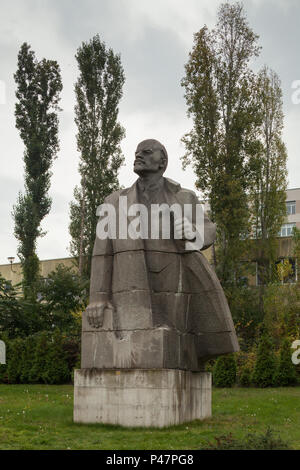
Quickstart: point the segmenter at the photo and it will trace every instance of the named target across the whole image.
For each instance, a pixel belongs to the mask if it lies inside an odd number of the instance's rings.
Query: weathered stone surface
[[[141,426],[146,427],[163,427],[199,419],[204,419],[211,416],[211,375],[206,372],[193,372],[170,369],[142,370],[137,369],[123,370],[80,369],[75,371],[74,404],[74,421],[84,423],[103,423],[116,424],[129,427]]]
[[[82,368],[100,368],[109,369],[132,368],[158,368],[177,369],[199,371],[203,371],[203,352],[210,347],[205,342],[205,335],[199,335],[182,333],[174,329],[163,327],[150,329],[110,331],[86,331],[82,333],[82,355],[81,364]],[[215,355],[219,346],[218,341],[226,341],[226,333],[224,338],[216,334],[216,349],[211,348],[209,351],[211,356]],[[230,347],[230,341],[227,346]]]
[[[166,292],[154,292],[151,297],[152,303],[152,326],[155,327],[166,326],[177,329],[182,332],[186,332],[187,322],[187,317],[189,301],[189,294]]]
[[[194,354],[198,355],[197,362],[201,363],[208,357],[235,351],[239,349],[230,311],[223,291],[215,272],[206,259],[198,249],[191,251],[187,248],[185,239],[178,240],[175,235],[178,219],[175,212],[169,222],[171,230],[168,239],[162,236],[162,226],[157,238],[132,238],[128,234],[128,227],[133,219],[130,208],[142,202],[146,213],[145,225],[149,227],[150,215],[154,206],[178,207],[183,216],[185,205],[191,208],[191,226],[196,226],[195,214],[200,203],[193,191],[181,188],[179,184],[162,177],[166,168],[167,156],[166,149],[157,141],[150,139],[139,144],[137,149],[134,170],[140,177],[132,187],[112,193],[105,202],[111,205],[116,216],[117,227],[116,238],[101,240],[96,237],[92,263],[90,302],[83,320],[83,332],[97,331],[109,350],[118,346],[123,353],[124,346],[109,337],[103,338],[103,331],[138,330],[149,330],[150,337],[154,338],[152,329],[164,327],[174,331],[160,344],[167,345],[162,353],[165,363],[172,364],[176,369],[184,362],[186,368],[190,359],[190,369],[195,367]],[[216,227],[204,213],[203,225],[204,243],[202,250],[214,243]],[[128,333],[135,345],[131,353],[139,357],[138,350],[143,350],[143,354],[152,356],[157,344],[145,341],[149,349],[138,347],[135,342],[133,333]],[[178,354],[176,348],[186,343],[180,336],[188,333],[194,335],[191,346]],[[126,231],[121,235],[118,230],[125,222]],[[83,361],[85,353],[86,342],[83,340]],[[119,357],[119,352],[114,352],[113,357]],[[140,231],[149,235],[149,229]],[[219,338],[214,342],[213,332]],[[142,363],[153,362],[151,358]],[[136,363],[140,365],[142,361],[138,359]],[[128,364],[129,358],[123,361]],[[93,339],[95,346],[97,341]]]
[[[211,415],[211,376],[203,371],[206,359],[239,350],[230,311],[223,291],[215,272],[198,248],[190,250],[192,244],[175,236],[179,224],[183,224],[177,210],[183,215],[186,204],[192,208],[189,222],[190,228],[196,226],[195,216],[199,202],[194,192],[180,187],[178,183],[163,177],[167,162],[167,151],[158,141],[151,139],[140,143],[137,148],[134,170],[140,177],[130,188],[119,190],[108,196],[105,201],[116,215],[117,238],[102,239],[96,237],[93,254],[91,274],[90,303],[82,317],[82,354],[81,369],[75,373],[75,399],[74,418],[76,422],[102,422],[132,426],[164,426],[207,417]],[[166,214],[170,207],[177,207],[170,220],[170,237],[164,237],[160,226],[159,237],[129,238],[127,230],[134,217],[122,205],[125,200],[128,210],[142,202],[147,215],[140,227],[144,234],[155,226],[150,216],[153,206],[163,205]],[[204,213],[203,227],[204,243],[201,249],[209,247],[215,240],[215,226]]]

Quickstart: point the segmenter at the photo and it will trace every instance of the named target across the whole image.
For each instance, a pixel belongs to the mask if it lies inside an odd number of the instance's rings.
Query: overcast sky
[[[166,176],[180,182],[182,186],[194,189],[195,178],[191,169],[182,172],[180,158],[185,151],[179,139],[191,128],[191,123],[186,117],[186,107],[180,82],[184,74],[184,67],[193,44],[193,34],[206,24],[209,28],[215,25],[217,7],[223,2],[214,0],[0,0],[0,152],[1,158],[0,181],[0,264],[7,263],[7,256],[15,256],[17,261],[17,242],[13,235],[13,223],[11,212],[19,191],[23,191],[23,145],[15,126],[14,112],[15,98],[15,86],[13,78],[20,46],[25,41],[30,44],[38,59],[44,58],[57,60],[61,68],[64,89],[62,93],[59,134],[60,138],[60,151],[54,164],[50,193],[53,200],[51,211],[42,224],[48,235],[38,241],[38,254],[41,260],[68,256],[69,236],[68,232],[69,214],[69,203],[72,199],[74,186],[79,183],[78,166],[79,157],[76,149],[74,115],[74,96],[73,85],[77,77],[77,68],[74,56],[79,45],[99,33],[102,40],[120,54],[126,77],[123,99],[120,104],[119,120],[126,130],[126,138],[121,142],[126,164],[120,171],[120,183],[125,186],[131,185],[136,178],[132,170],[133,156],[137,143],[146,138],[156,138],[166,146],[169,156],[169,165]],[[288,149],[289,187],[300,187],[300,162],[299,155],[300,127],[300,105],[292,103],[292,83],[300,78],[300,59],[299,55],[300,33],[300,0],[245,0],[244,5],[251,28],[260,35],[261,55],[252,66],[257,70],[265,63],[275,70],[282,80],[285,120],[284,139]],[[2,89],[5,85],[5,103]]]

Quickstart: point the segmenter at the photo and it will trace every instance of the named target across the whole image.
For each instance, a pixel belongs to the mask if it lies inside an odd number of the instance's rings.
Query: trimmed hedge
[[[213,368],[213,384],[217,387],[230,387],[235,384],[236,380],[237,371],[237,367],[235,357],[232,355],[225,355],[221,356],[217,359]]]
[[[77,338],[68,338],[57,330],[52,333],[43,332],[24,338],[18,338],[11,340],[4,339],[7,351],[6,358],[6,365],[0,365],[0,383],[7,383],[14,384],[23,383],[32,384],[36,383],[55,384],[69,383],[71,381],[73,368],[78,364],[80,353],[80,344]]]
[[[259,342],[256,360],[254,369],[252,377],[252,383],[257,386],[262,388],[269,387],[274,385],[274,377],[276,369],[276,358],[273,347],[273,343],[269,335],[264,331]]]
[[[291,348],[292,340],[285,338],[282,342],[280,353],[279,361],[274,377],[274,384],[277,386],[286,386],[293,385],[297,383],[297,376],[296,367],[293,363],[291,359]]]

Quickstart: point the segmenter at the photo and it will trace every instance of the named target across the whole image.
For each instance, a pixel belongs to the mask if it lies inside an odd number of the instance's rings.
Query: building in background
[[[57,268],[57,266],[61,264],[67,267],[71,267],[74,269],[74,273],[78,272],[78,268],[76,266],[74,258],[57,258],[59,259],[40,260],[40,275],[45,279],[47,279],[48,275]],[[0,275],[6,279],[12,281],[13,285],[20,283],[22,280],[22,274],[21,263],[12,263],[0,265]]]

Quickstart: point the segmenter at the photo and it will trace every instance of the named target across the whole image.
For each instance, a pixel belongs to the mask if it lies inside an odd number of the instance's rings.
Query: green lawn
[[[213,437],[231,433],[235,438],[240,438],[251,432],[265,432],[268,425],[295,449],[300,449],[300,387],[268,389],[214,389],[213,394],[213,417],[204,421],[198,421],[161,430],[153,429],[127,429],[115,426],[103,425],[81,425],[72,423],[73,389],[71,385],[58,386],[36,385],[0,385],[0,449],[140,449],[200,449],[215,440]]]

